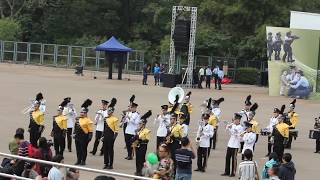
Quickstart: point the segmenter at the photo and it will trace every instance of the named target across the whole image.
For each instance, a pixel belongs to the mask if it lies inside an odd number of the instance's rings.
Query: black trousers
[[[140,146],[136,148],[136,171],[137,175],[142,175],[142,171],[145,161],[145,157],[147,149],[147,144],[140,144]]]
[[[240,146],[239,153],[242,153],[243,145],[244,147],[244,142],[240,142]]]
[[[86,162],[87,154],[87,149],[89,141],[88,142],[87,138],[82,138],[84,139],[79,139],[75,140],[76,151],[77,155],[77,162],[81,163],[82,162]]]
[[[132,157],[133,156],[132,151],[133,151],[132,148],[132,139],[134,135],[126,134],[125,135],[125,139],[126,145],[128,156],[128,157]]]
[[[291,133],[289,133],[289,136],[288,141],[285,147],[286,148],[287,148],[291,149],[291,145],[292,143],[293,137]]]
[[[73,150],[72,149],[72,128],[67,128],[67,146],[69,151]]]
[[[143,85],[147,85],[147,73],[143,73],[143,83],[142,81]]]
[[[205,170],[206,166],[207,166],[208,150],[209,149],[211,148],[199,147],[198,146],[197,153],[197,165],[199,170]]]
[[[54,147],[56,155],[58,155],[58,154],[63,156],[63,153],[65,149],[65,136],[63,135],[55,135],[53,139],[54,141]]]
[[[320,139],[316,139],[316,152],[320,152]]]
[[[277,154],[280,161],[282,160],[282,157],[284,153],[284,147],[283,142],[277,142],[279,143],[275,143],[273,146],[273,152],[275,152]]]
[[[230,175],[230,174],[234,175],[236,174],[237,166],[237,155],[238,149],[236,148],[232,148],[228,147],[227,149],[225,163],[225,174]],[[230,164],[232,160],[231,172],[230,169]]]
[[[271,136],[268,136],[268,156],[272,151],[273,144],[269,141],[271,140]]]
[[[157,135],[156,147],[157,151],[159,147],[163,142],[164,144],[165,138],[166,137],[158,137]]]
[[[211,76],[210,75],[206,75],[206,88],[209,88],[210,89]]]
[[[214,130],[214,134],[212,138],[210,138],[210,147],[208,149],[208,158],[210,156],[211,150],[211,149],[215,149],[216,148],[217,136],[217,126]]]
[[[105,137],[104,140],[103,148],[104,148],[103,152],[104,156],[104,164],[107,166],[113,166],[114,154],[114,145],[115,139],[112,138],[114,137]]]
[[[97,149],[101,140],[101,139],[103,132],[101,131],[96,131],[95,135],[95,139],[94,146],[92,152],[93,155],[95,155],[97,151]],[[102,152],[103,148],[103,146],[101,149]]]
[[[33,147],[38,147],[38,141],[41,136],[41,132],[40,134],[39,129],[30,129],[30,143],[31,143]]]
[[[198,88],[202,89],[203,87],[202,88],[202,83],[204,79],[204,77],[205,76],[201,75],[198,83]]]

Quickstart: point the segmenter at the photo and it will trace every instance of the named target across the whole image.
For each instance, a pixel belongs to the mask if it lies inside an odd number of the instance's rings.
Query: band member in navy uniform
[[[35,101],[33,106],[34,110],[30,112],[30,116],[29,129],[28,128],[30,135],[30,143],[31,143],[33,147],[38,147],[37,144],[38,144],[38,140],[41,136],[42,133],[44,129],[44,113],[39,109],[40,105],[40,101]]]
[[[215,121],[217,122],[210,124],[213,125],[214,129],[214,134],[210,141],[211,141],[211,146],[209,146],[213,149],[215,149],[216,148],[217,136],[219,121],[221,117],[221,111],[220,106],[219,108],[220,103],[224,101],[224,98],[222,97],[220,98],[212,101],[212,115],[210,117],[215,118]],[[210,122],[210,118],[209,117],[209,120]]]
[[[132,148],[132,138],[136,135],[136,131],[138,128],[140,121],[140,115],[137,111],[138,104],[132,102],[130,109],[131,111],[128,115],[126,119],[127,125],[125,133],[125,137],[127,152],[128,154],[126,158],[124,159],[131,160],[132,160],[133,153]]]
[[[320,119],[319,121],[320,117],[318,118],[315,118],[315,120],[314,129],[317,130],[319,130],[320,132]],[[320,153],[320,138],[319,136],[316,140],[316,151],[313,153]]]
[[[199,145],[198,149],[197,150],[197,169],[194,171],[198,171],[205,172],[206,166],[207,168],[208,151],[210,148],[210,137],[211,139],[214,133],[214,129],[208,122],[210,115],[206,113],[202,115],[203,121],[203,122],[199,124],[199,127],[197,133],[197,141]]]
[[[94,155],[96,154],[97,150],[98,147],[100,142],[103,135],[104,128],[105,122],[104,123],[106,116],[107,118],[107,109],[109,102],[105,100],[101,100],[101,109],[96,112],[95,120],[96,128],[95,140],[94,144],[93,149],[90,153]],[[100,151],[100,155],[103,155],[103,144],[102,147]]]
[[[269,156],[272,151],[271,152],[273,145],[271,141],[270,142],[271,138],[271,133],[273,132],[273,128],[278,124],[278,118],[281,111],[283,112],[284,109],[282,110],[277,109],[279,108],[274,108],[273,115],[270,119],[269,124],[266,129],[267,129],[269,134],[268,137],[268,152],[266,156],[266,157],[270,157]],[[282,107],[284,108],[284,106]]]
[[[185,101],[182,105],[180,109],[180,113],[181,111],[184,115],[185,120],[184,121],[183,123],[185,124],[185,130],[187,133],[188,135],[188,131],[190,122],[190,116],[192,112],[192,104],[190,102],[191,95],[191,91],[190,91],[186,94]]]
[[[164,142],[169,130],[170,120],[170,114],[168,112],[168,105],[162,105],[161,108],[161,113],[157,116],[156,121],[160,122],[159,123],[159,126],[157,130],[157,140],[156,145],[157,143],[157,147],[156,149]]]
[[[149,111],[142,116],[141,115],[141,120],[138,127],[136,135],[134,136],[132,140],[133,142],[132,144],[135,149],[136,155],[136,170],[135,175],[142,176],[142,170],[145,162],[145,158],[147,150],[147,146],[151,136],[151,132],[150,130],[146,128],[147,120],[152,114],[151,110],[149,110]]]
[[[91,141],[93,132],[93,123],[91,119],[87,116],[88,111],[88,107],[92,104],[92,100],[88,99],[82,104],[81,108],[80,115],[81,116],[76,118],[74,134],[75,144],[76,145],[77,161],[74,165],[86,165],[87,151],[88,143]]]
[[[53,116],[53,126],[51,134],[52,138],[53,136],[54,143],[54,147],[56,155],[60,154],[61,155],[63,156],[63,154],[65,147],[65,140],[67,128],[67,117],[62,114],[64,107],[67,105],[69,101],[68,100],[64,100],[59,106],[57,112],[59,113],[55,116]]]
[[[227,176],[234,177],[236,173],[237,167],[237,152],[240,147],[240,136],[243,131],[243,127],[240,124],[241,114],[237,113],[235,113],[233,121],[233,123],[227,125],[226,128],[230,134],[230,138],[229,140],[226,154],[225,171],[222,175],[223,176]],[[232,161],[231,172],[230,169],[230,162]]]
[[[273,143],[273,151],[277,154],[279,159],[283,159],[282,158],[284,151],[285,143],[286,145],[289,137],[289,126],[285,123],[284,123],[286,116],[282,114],[284,113],[282,112],[280,112],[280,114],[278,118],[278,123],[273,129],[271,140]],[[284,104],[281,109],[285,110],[285,108]]]
[[[117,100],[114,98],[113,98],[107,110],[107,116],[105,117],[104,126],[104,133],[103,137],[104,147],[103,145],[104,151],[104,169],[113,169],[114,151],[114,143],[118,135],[119,129],[119,122],[118,118],[113,115],[115,108],[114,108],[116,104]]]
[[[289,125],[289,129],[294,130],[296,127],[298,120],[298,115],[295,111],[294,112],[295,108],[296,99],[295,99],[290,103],[289,107],[288,116],[289,119],[286,120],[289,120],[284,123],[287,123]],[[295,133],[289,132],[289,137],[287,145],[286,144],[285,148],[291,149],[291,147],[293,136],[295,140],[297,136],[297,134]]]

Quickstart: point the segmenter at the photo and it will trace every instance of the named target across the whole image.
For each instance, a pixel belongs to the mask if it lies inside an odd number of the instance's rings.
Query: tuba
[[[180,87],[176,87],[172,88],[169,92],[168,96],[168,100],[171,104],[175,104],[175,99],[178,94],[179,98],[178,103],[179,103],[183,102],[185,94],[184,90]]]

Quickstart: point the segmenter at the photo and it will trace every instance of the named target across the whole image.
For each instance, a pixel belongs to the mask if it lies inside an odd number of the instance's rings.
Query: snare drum
[[[310,130],[309,133],[309,138],[312,139],[320,139],[320,130]]]
[[[268,128],[263,128],[263,130],[262,128],[260,132],[261,136],[268,136],[272,133],[271,132],[270,133]]]

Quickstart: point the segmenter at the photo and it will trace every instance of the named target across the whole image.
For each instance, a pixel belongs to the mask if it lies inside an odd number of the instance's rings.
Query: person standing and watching
[[[149,85],[147,83],[147,79],[148,73],[150,69],[150,65],[146,64],[143,66],[143,80],[142,84],[145,85]]]
[[[180,179],[187,180],[191,180],[192,178],[192,159],[195,159],[196,155],[195,150],[194,150],[192,145],[187,137],[185,137],[181,139],[181,143],[182,147],[181,148],[176,150],[175,152],[176,166],[176,171],[175,180],[182,180]]]
[[[161,70],[158,63],[156,63],[154,69],[153,73],[154,72],[155,85],[160,85],[160,72]]]
[[[222,90],[221,86],[222,80],[224,77],[224,72],[220,67],[218,70],[218,80],[217,78],[218,82],[217,85],[218,83],[218,90]]]
[[[204,67],[201,67],[199,70],[199,77],[198,88],[202,89],[203,87],[202,88],[202,83],[204,79],[204,76],[205,72]]]
[[[215,82],[215,89],[217,89],[218,81],[218,77],[219,67],[220,66],[216,65],[215,68],[214,68],[212,73],[213,73],[214,80]]]
[[[211,84],[210,80],[211,82],[212,72],[211,67],[208,65],[205,71],[206,77],[206,88],[209,88],[210,90],[210,82]]]
[[[294,163],[292,161],[292,155],[289,153],[285,153],[282,158],[282,163],[279,169],[279,174],[278,172],[279,179],[284,180],[294,180],[295,178],[296,171]]]

